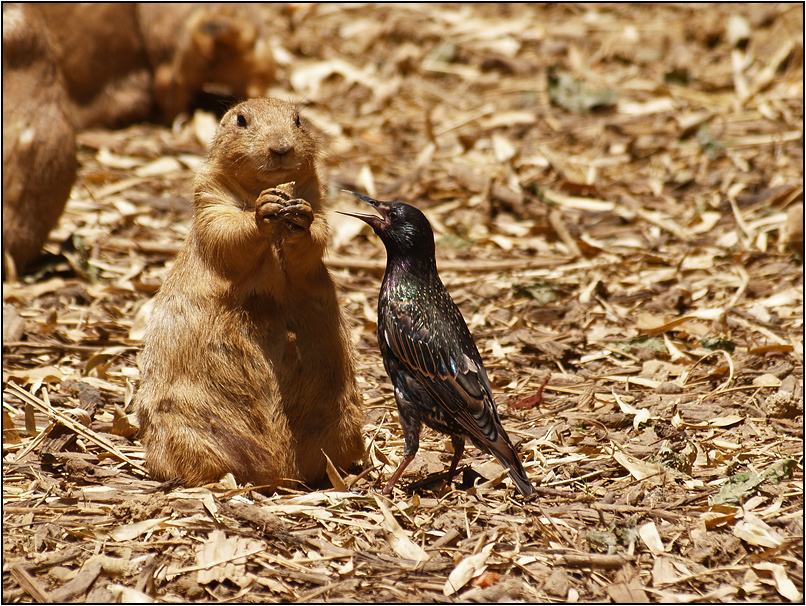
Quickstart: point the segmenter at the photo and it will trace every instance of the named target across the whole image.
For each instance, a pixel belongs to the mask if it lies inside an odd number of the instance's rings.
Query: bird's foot
[[[442,498],[452,490],[452,486],[450,480],[446,480],[442,485],[437,494],[437,498],[440,499]]]

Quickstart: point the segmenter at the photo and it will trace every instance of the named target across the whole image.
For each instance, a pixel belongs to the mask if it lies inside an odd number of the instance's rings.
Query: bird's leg
[[[453,478],[456,472],[458,464],[463,454],[464,444],[464,437],[457,435],[452,435],[451,438],[454,451],[454,455],[449,468],[447,476],[439,493],[440,497],[447,493],[450,487]]]
[[[413,460],[419,448],[419,438],[421,426],[419,420],[407,421],[406,416],[400,412],[400,400],[398,399],[399,419],[404,435],[404,459],[393,474],[391,479],[381,492],[385,496],[390,494],[395,484],[406,468]],[[396,389],[396,400],[398,397]],[[409,403],[404,400],[404,404]]]
[[[381,492],[385,496],[391,493],[394,485],[399,478],[402,474],[405,469],[411,462],[414,458],[415,454],[411,454],[406,456],[401,463],[386,486],[385,486]]]

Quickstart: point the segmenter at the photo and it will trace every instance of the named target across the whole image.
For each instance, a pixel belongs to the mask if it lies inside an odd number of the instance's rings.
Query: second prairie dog
[[[68,97],[58,66],[52,41],[43,18],[33,5],[25,3],[4,3],[2,9],[3,20],[2,63],[3,165],[2,224],[3,273],[6,278],[13,279],[36,261],[51,229],[56,225],[71,191],[77,169],[75,133],[66,108]]]
[[[57,56],[69,96],[69,107],[74,126],[78,129],[98,127],[119,127],[149,118],[152,113],[152,79],[138,24],[135,3],[37,3],[35,7],[44,17],[57,50]]]
[[[248,3],[39,3],[31,6],[44,17],[54,43],[57,58],[69,96],[69,108],[75,128],[119,127],[156,116],[163,122],[170,123],[182,112],[191,112],[204,97],[241,99],[263,95],[274,78],[275,64],[266,34],[277,9]]]
[[[138,3],[137,10],[146,52],[153,71],[155,101],[163,121],[170,122],[180,113],[192,110],[203,95],[212,93],[239,99],[263,96],[274,78],[275,64],[265,31],[273,21],[274,8],[246,3]]]
[[[136,399],[147,466],[157,479],[179,478],[191,486],[214,481],[230,471],[239,483],[275,486],[317,485],[326,478],[326,454],[336,466],[345,469],[363,457],[362,417],[348,332],[342,318],[334,284],[322,259],[328,233],[317,166],[316,143],[292,105],[276,99],[251,99],[232,108],[222,118],[207,161],[196,177],[193,227],[153,304],[140,361],[142,376]]]

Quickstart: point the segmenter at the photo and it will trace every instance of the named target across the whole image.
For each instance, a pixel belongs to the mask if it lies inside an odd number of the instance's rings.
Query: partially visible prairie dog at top
[[[263,96],[275,77],[275,63],[268,41],[261,33],[260,29],[267,19],[267,6],[245,3],[139,3],[137,8],[145,46],[154,77],[154,97],[161,116],[166,121],[170,121],[179,114],[196,106],[206,96],[241,99]]]
[[[40,14],[29,4],[4,3],[2,8],[3,22],[2,60],[3,118],[3,201],[3,275],[12,279],[17,270],[22,271],[37,259],[50,231],[57,222],[67,200],[75,178],[77,164],[75,134],[66,110],[67,96],[46,25]]]
[[[78,129],[94,127],[119,127],[151,118],[153,113],[152,78],[141,36],[135,3],[51,3],[36,4],[46,21],[57,50],[57,55],[71,101],[70,109],[74,125]]]
[[[40,3],[35,6],[44,16],[54,41],[57,56],[71,100],[70,110],[76,128],[118,127],[153,118],[169,123],[180,113],[193,110],[204,96],[237,99],[264,95],[274,78],[275,64],[268,40],[257,30],[264,25],[272,8],[245,3]]]
[[[328,232],[317,165],[317,144],[292,105],[276,99],[251,99],[232,108],[222,118],[208,158],[196,177],[193,224],[188,238],[153,303],[140,360],[141,378],[136,401],[147,465],[154,477],[165,480],[179,478],[189,486],[215,481],[230,471],[238,482],[272,486],[316,486],[326,478],[326,454],[337,467],[346,469],[363,457],[362,417],[354,374],[353,353],[332,280],[322,260]]]

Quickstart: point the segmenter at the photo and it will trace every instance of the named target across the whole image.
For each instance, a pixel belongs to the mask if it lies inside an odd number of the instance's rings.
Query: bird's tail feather
[[[521,465],[519,465],[520,469],[513,467],[509,467],[509,474],[519,492],[525,497],[529,497],[534,493],[534,489],[531,483],[527,477],[524,470]]]
[[[518,455],[513,446],[500,434],[498,441],[492,445],[491,452],[500,463],[508,469],[510,477],[513,481],[516,487],[522,496],[527,497],[531,496],[534,492],[534,488],[528,478]]]

